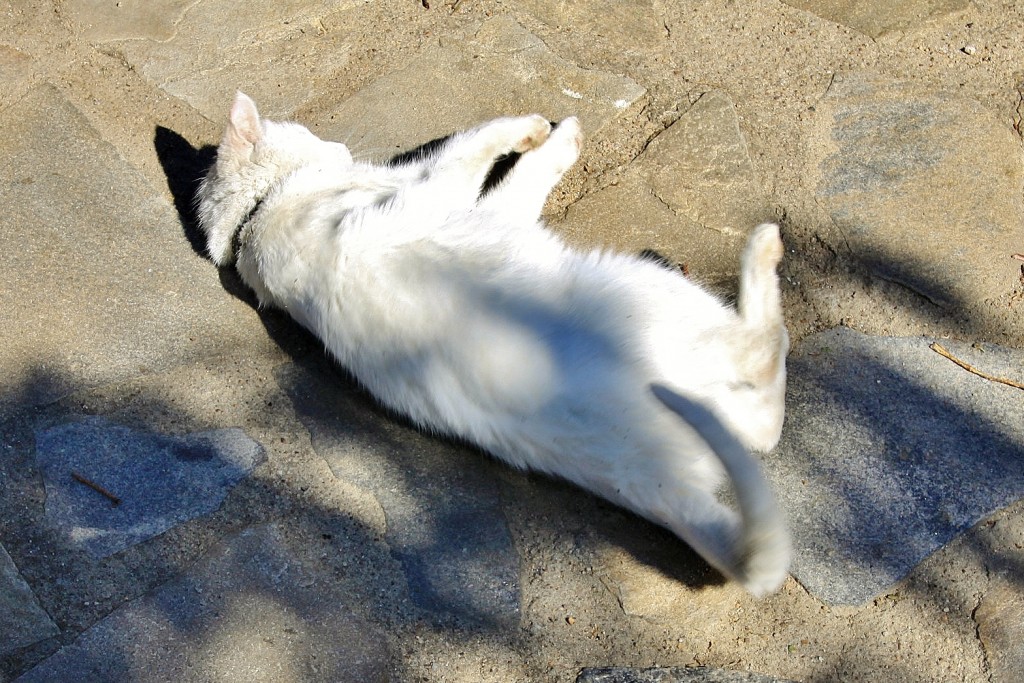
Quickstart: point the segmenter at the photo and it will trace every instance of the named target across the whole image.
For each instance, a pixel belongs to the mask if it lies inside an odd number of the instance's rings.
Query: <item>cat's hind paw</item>
[[[782,259],[783,255],[783,246],[778,225],[767,223],[756,227],[752,232],[748,242],[746,259],[753,266],[761,270],[773,271]]]

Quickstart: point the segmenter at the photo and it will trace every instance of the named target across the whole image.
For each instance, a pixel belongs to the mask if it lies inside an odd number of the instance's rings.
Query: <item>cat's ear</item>
[[[239,90],[236,95],[229,114],[229,122],[221,144],[221,154],[228,158],[236,160],[248,160],[255,146],[263,136],[263,125],[255,102]]]

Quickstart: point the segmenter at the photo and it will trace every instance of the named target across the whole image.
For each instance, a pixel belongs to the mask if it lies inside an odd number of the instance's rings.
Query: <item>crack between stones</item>
[[[1016,115],[1016,119],[1013,124],[1013,127],[1018,136],[1024,138],[1024,130],[1022,130],[1022,124],[1024,124],[1024,80],[1017,87],[1018,100],[1015,109]]]
[[[648,187],[652,196],[675,216],[679,217],[679,212],[660,196],[658,192],[653,188]]]
[[[981,625],[977,618],[977,613],[981,606],[983,601],[983,593],[979,593],[975,604],[970,613],[970,617],[974,626],[974,636],[979,646],[981,652],[983,669],[987,682],[992,683],[993,679],[991,663],[989,659],[988,652],[981,634]],[[988,574],[988,569],[986,566],[986,577]]]

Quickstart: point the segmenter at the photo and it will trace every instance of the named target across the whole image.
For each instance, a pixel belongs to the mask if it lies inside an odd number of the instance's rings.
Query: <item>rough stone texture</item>
[[[577,678],[575,683],[788,683],[784,680],[753,673],[703,667],[657,667],[644,669],[616,668],[584,669]]]
[[[186,13],[197,4],[194,0],[155,0],[143,3],[131,2],[105,2],[101,0],[72,0],[64,5],[67,14],[81,29],[88,40],[98,42],[121,40],[140,40],[158,42],[168,41],[173,38]]]
[[[982,301],[1010,292],[1021,271],[1009,255],[1020,250],[1021,189],[1024,184],[1024,169],[1019,138],[975,102],[869,74],[838,77],[819,108],[832,140],[830,151],[820,164],[821,180],[817,191],[854,255],[880,276],[902,283],[938,303],[966,312]]]
[[[980,378],[929,349],[930,338],[871,338],[843,327],[807,337],[790,353],[786,425],[780,446],[763,460],[789,518],[794,541],[793,575],[814,595],[832,604],[861,604],[902,578],[923,558],[1000,507],[1024,497],[1024,427],[1019,418],[1024,410],[1024,392]],[[1023,381],[1024,350],[942,341],[949,352],[991,374]]]
[[[239,429],[215,430],[178,437],[139,431],[111,423],[103,417],[88,417],[36,432],[36,461],[46,484],[46,516],[52,524],[95,557],[106,557],[161,533],[179,523],[216,510],[232,486],[266,458],[261,446]],[[71,476],[72,471],[97,484],[120,499],[117,504]]]
[[[839,23],[876,38],[891,32],[911,29],[931,19],[955,12],[965,10],[969,5],[968,0],[903,0],[899,2],[890,2],[886,0],[872,0],[868,2],[850,0],[783,0],[786,4],[818,15],[829,20]]]
[[[7,162],[0,167],[0,203],[4,208],[4,230],[0,231],[0,301],[0,367],[7,369],[0,378],[0,410],[15,404],[36,404],[50,401],[75,389],[127,377],[241,340],[247,327],[238,323],[253,314],[245,304],[226,296],[212,266],[191,250],[175,210],[107,144],[101,141],[79,112],[49,86],[41,86],[14,106],[0,113],[0,129],[6,131],[3,148]]]
[[[59,629],[41,607],[31,589],[21,576],[16,566],[4,547],[0,543],[0,656],[5,655],[44,639],[59,635]]]
[[[1018,681],[1024,668],[1024,595],[1020,582],[1021,576],[1002,577],[987,591],[975,613],[978,626],[978,635],[984,645],[990,668],[992,683],[1011,683]]]
[[[700,279],[720,280],[736,272],[740,253],[750,231],[760,223],[775,218],[760,190],[733,104],[725,93],[711,92],[704,94],[685,114],[655,138],[618,183],[603,189],[572,205],[559,228],[582,243],[597,225],[617,227],[613,230],[605,229],[601,234],[613,236],[610,246],[633,251],[648,248],[687,265],[690,272]]]
[[[116,45],[126,60],[165,91],[184,100],[214,120],[222,120],[235,90],[244,89],[274,115],[284,116],[315,94],[315,78],[347,64],[351,50],[343,18],[344,10],[360,5],[365,0],[338,0],[312,4],[296,0],[265,5],[259,12],[241,11],[229,3],[165,1],[154,7],[149,3],[122,3],[124,7],[90,0],[71,3],[71,16],[80,22],[91,39]],[[216,61],[208,59],[209,54],[218,54]]]
[[[183,681],[387,681],[388,644],[386,638],[356,612],[332,586],[331,576],[310,563],[297,561],[295,550],[288,546],[287,529],[277,525],[256,526],[226,540],[185,573],[146,596],[119,608],[17,680],[21,683],[78,680],[99,681],[129,680],[144,683]]]
[[[742,589],[729,585],[716,592],[693,591],[693,584],[700,584],[693,575],[694,569],[687,570],[687,566],[701,567],[702,560],[688,562],[678,547],[663,542],[657,545],[642,545],[637,548],[609,550],[603,560],[605,585],[613,592],[625,614],[659,624],[671,624],[678,620],[678,614],[685,613],[696,619],[713,619],[713,615],[743,596]],[[653,546],[658,549],[654,552],[642,553]],[[714,570],[705,570],[713,575]]]
[[[485,455],[452,446],[394,422],[394,418],[377,409],[328,366],[326,361],[305,368],[293,364],[278,370],[278,380],[294,401],[300,417],[310,431],[314,447],[338,478],[373,493],[383,508],[387,523],[386,540],[404,571],[411,595],[421,607],[441,615],[508,628],[519,624],[519,562],[501,509],[498,486],[493,474],[494,465]]]
[[[471,40],[428,47],[406,68],[383,77],[337,105],[330,123],[319,130],[328,138],[342,140],[358,152],[364,150],[385,158],[497,116],[538,112],[556,121],[575,114],[587,133],[593,133],[644,95],[646,90],[628,78],[601,71],[583,69],[553,54],[542,41],[507,16],[487,21]],[[487,98],[473,97],[473,93],[487,91]]]
[[[595,40],[628,54],[643,54],[665,40],[667,31],[662,19],[660,9],[654,0],[635,0],[629,3],[612,3],[605,6],[603,11],[595,12],[592,4],[584,0],[563,0],[559,2],[551,2],[547,0],[519,0],[517,6],[548,25],[564,30],[569,30],[590,36]]]
[[[33,60],[31,55],[20,49],[0,43],[0,82],[4,83],[4,87],[0,93],[0,106],[5,107],[11,104],[21,97],[31,79],[34,70]]]

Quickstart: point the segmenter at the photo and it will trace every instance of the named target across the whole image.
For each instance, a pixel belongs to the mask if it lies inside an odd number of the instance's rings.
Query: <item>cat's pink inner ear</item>
[[[223,145],[228,147],[235,155],[248,155],[263,135],[263,126],[256,105],[253,100],[241,92],[238,92],[230,111],[229,118],[229,124],[224,138]]]

